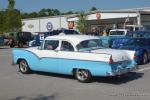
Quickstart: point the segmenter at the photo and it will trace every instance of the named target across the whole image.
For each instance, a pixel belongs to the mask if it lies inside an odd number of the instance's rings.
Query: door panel
[[[38,62],[36,62],[35,67],[33,67],[34,70],[48,72],[57,72],[58,70],[58,62],[57,55],[57,51],[53,50],[35,50],[37,51],[32,51],[37,55],[38,59]]]

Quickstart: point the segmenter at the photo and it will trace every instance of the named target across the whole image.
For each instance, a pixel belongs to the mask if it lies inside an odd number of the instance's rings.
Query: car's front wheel
[[[78,81],[85,83],[90,82],[92,78],[92,76],[90,72],[91,71],[89,71],[85,69],[76,69],[75,72],[75,76]]]
[[[27,74],[31,72],[31,71],[28,64],[26,60],[23,59],[19,61],[19,71],[24,74]]]

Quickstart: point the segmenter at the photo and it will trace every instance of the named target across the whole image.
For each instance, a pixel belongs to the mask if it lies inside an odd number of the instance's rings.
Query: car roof
[[[75,45],[79,44],[81,41],[92,39],[99,39],[99,38],[95,36],[83,35],[56,35],[54,36],[49,36],[45,38],[45,40],[49,40],[53,39],[64,40],[69,41],[73,43]]]
[[[150,33],[150,31],[130,31],[127,33],[131,34],[135,33],[139,34]]]
[[[127,29],[111,29],[113,30],[109,30],[112,31],[127,31]]]

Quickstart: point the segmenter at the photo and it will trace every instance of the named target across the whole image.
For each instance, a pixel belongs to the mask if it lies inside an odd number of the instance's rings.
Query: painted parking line
[[[150,67],[147,67],[145,68],[140,69],[136,72],[142,72],[143,71],[150,70]]]

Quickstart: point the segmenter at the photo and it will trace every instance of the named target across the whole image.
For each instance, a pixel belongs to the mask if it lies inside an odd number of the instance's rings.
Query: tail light
[[[135,53],[133,58],[134,60],[137,59],[137,55],[139,51],[140,50],[135,50]]]
[[[109,64],[112,64],[113,62],[112,55],[109,60]]]
[[[135,54],[133,58],[135,60],[137,58]]]

